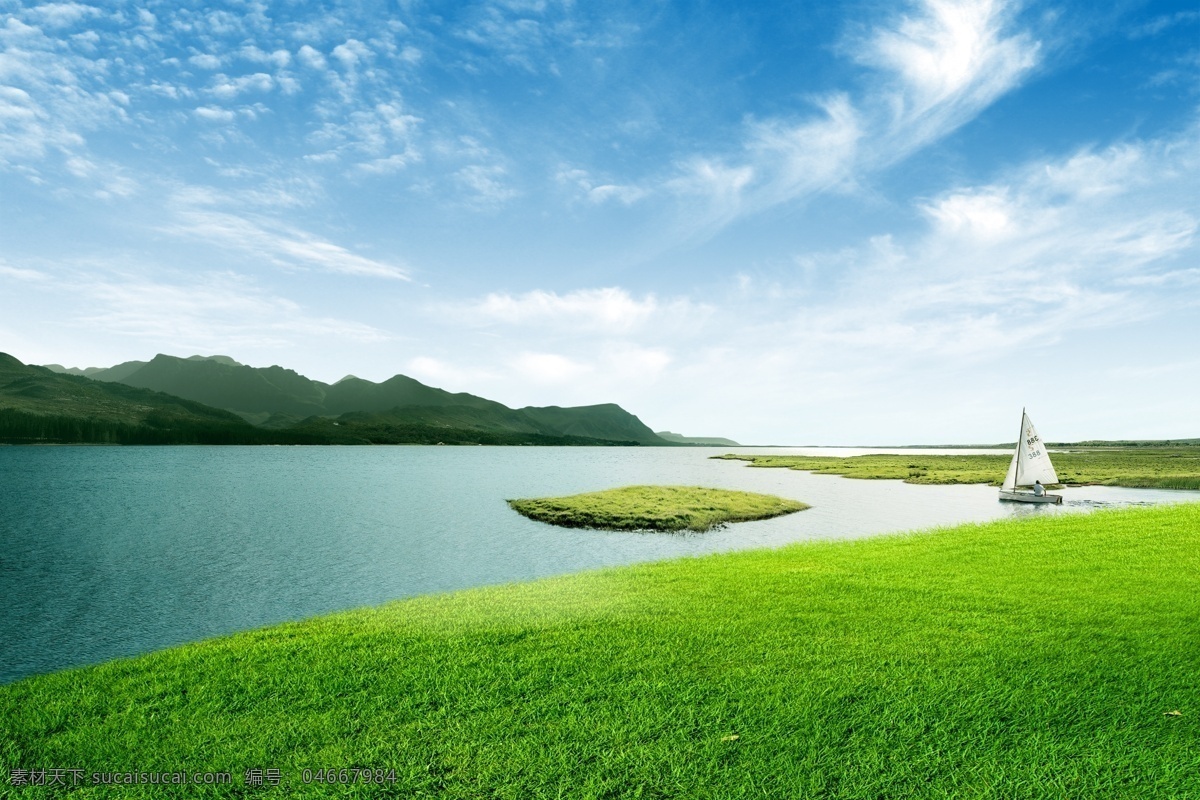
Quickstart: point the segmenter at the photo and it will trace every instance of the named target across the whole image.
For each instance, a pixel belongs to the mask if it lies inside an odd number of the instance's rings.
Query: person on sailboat
[[[1040,482],[1040,480],[1035,480],[1033,488],[1033,494],[1039,497],[1044,496],[1045,490],[1043,486]]]

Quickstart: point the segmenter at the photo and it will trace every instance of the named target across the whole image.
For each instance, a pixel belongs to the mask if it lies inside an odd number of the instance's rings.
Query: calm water
[[[526,579],[609,565],[817,539],[844,538],[1032,513],[1060,513],[1106,505],[1194,500],[1198,493],[1092,487],[1064,490],[1068,502],[1062,509],[998,503],[995,489],[982,486],[911,486],[895,481],[859,481],[708,459],[723,450],[671,448],[303,447],[0,447],[0,682],[287,620],[414,595]],[[527,520],[508,509],[504,499],[589,491],[634,483],[682,483],[767,492],[806,501],[814,508],[791,516],[691,535],[614,533],[560,529]],[[868,451],[775,450],[771,453],[804,452],[837,455]]]

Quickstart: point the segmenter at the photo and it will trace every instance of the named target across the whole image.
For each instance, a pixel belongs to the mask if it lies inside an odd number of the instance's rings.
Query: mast
[[[1014,473],[1013,486],[1014,491],[1018,486],[1018,479],[1020,475],[1021,455],[1022,449],[1022,443],[1024,436],[1024,424],[1026,417],[1026,410],[1023,406],[1019,435],[1017,441],[1017,456],[1016,469]]]

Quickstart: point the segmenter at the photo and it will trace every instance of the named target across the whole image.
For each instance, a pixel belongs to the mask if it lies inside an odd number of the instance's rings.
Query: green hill
[[[356,377],[348,377],[326,388],[327,393],[325,404],[329,413],[339,414],[354,411],[363,412],[386,411],[399,406],[424,406],[428,407],[457,406],[497,410],[510,410],[500,403],[466,393],[453,393],[425,385],[414,379],[401,375],[397,375],[379,384]]]
[[[66,374],[91,377],[98,373],[106,371],[101,368],[69,368],[59,364],[47,364],[42,367],[55,373],[62,374]]]
[[[224,444],[317,443],[321,441],[303,432],[286,433],[255,428],[233,413],[155,391],[96,380],[77,375],[56,373],[49,369],[25,364],[8,354],[0,353],[0,443]]]
[[[261,369],[213,360],[196,360],[157,355],[152,360],[118,381],[128,385],[157,390],[235,412],[289,413],[304,416],[326,413],[323,405],[324,393],[322,386],[292,371],[277,366]]]
[[[719,437],[687,437],[681,434],[668,431],[659,431],[655,434],[667,441],[679,444],[685,444],[701,446],[741,446],[739,443],[730,439]]]
[[[519,410],[536,424],[563,435],[633,440],[640,443],[661,445],[666,443],[636,417],[615,404],[609,404],[564,408],[555,406],[545,407],[526,407]]]
[[[400,374],[380,383],[349,376],[330,386],[279,366],[257,368],[243,365],[226,357],[194,357],[185,359],[161,354],[118,380],[128,385],[160,391],[234,412],[252,422],[277,430],[300,425],[308,432],[324,431],[338,441],[347,437],[372,441],[444,441],[436,435],[438,429],[485,432],[504,438],[513,433],[522,441],[549,443],[545,437],[578,443],[629,443],[662,445],[666,443],[636,417],[613,403],[573,408],[552,407],[512,409],[497,402],[466,393],[451,393]],[[306,421],[311,417],[336,417],[344,431],[332,430],[335,426]],[[424,429],[416,440],[405,439],[403,432]],[[508,443],[500,440],[481,443]]]
[[[139,361],[129,361],[92,373],[88,373],[87,376],[97,380],[109,382],[118,382],[147,364],[147,362]]]
[[[136,371],[147,363],[143,361],[129,361],[107,368],[92,367],[86,368],[67,368],[57,364],[41,365],[45,368],[57,373],[85,376],[97,380],[109,382],[119,381]]]
[[[148,362],[131,361],[109,368],[28,367],[7,356],[30,386],[16,386],[0,406],[8,421],[0,431],[0,441],[14,442],[215,443],[225,440],[204,428],[220,427],[226,440],[246,443],[565,445],[667,445],[636,417],[613,403],[573,408],[514,408],[467,393],[450,393],[399,374],[379,384],[351,376],[329,385],[280,366],[253,368],[225,356],[176,357],[160,354]],[[146,408],[159,408],[151,415]]]

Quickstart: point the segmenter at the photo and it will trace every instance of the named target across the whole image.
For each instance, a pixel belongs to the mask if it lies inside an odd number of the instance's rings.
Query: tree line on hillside
[[[585,437],[503,432],[421,425],[336,425],[330,420],[314,420],[291,429],[277,430],[259,428],[246,424],[197,423],[176,419],[156,420],[152,414],[140,425],[92,418],[37,414],[13,409],[0,409],[0,444],[89,444],[144,445],[188,444],[205,445],[320,445],[403,444],[583,446],[637,446],[637,442],[593,439]]]
[[[8,444],[60,444],[73,443],[96,444],[203,444],[220,445],[243,444],[325,444],[326,440],[308,433],[276,431],[255,428],[247,424],[194,423],[178,420],[156,420],[152,415],[140,424],[84,417],[36,414],[15,409],[0,409],[0,442]]]

